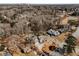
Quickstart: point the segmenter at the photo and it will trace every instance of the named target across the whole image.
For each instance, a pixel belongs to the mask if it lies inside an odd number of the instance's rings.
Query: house
[[[47,31],[47,35],[48,33],[50,36],[54,35],[52,36],[56,36],[60,34],[59,32],[55,30],[50,29]]]

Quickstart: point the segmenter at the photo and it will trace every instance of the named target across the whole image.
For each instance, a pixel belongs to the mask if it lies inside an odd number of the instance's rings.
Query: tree
[[[0,51],[3,51],[5,47],[4,45],[0,45]]]
[[[64,45],[63,47],[63,51],[64,53],[68,53],[68,54],[73,52],[74,51],[75,53],[75,49],[74,48],[76,47],[68,45]]]
[[[70,25],[78,26],[79,25],[79,21],[71,20],[68,21]]]
[[[68,54],[73,52],[74,51],[75,52],[76,40],[76,38],[72,36],[69,36],[65,42],[68,44],[66,45],[64,45],[63,48],[64,53],[68,53]]]
[[[76,38],[72,36],[69,36],[65,42],[69,45],[74,46],[76,45]]]

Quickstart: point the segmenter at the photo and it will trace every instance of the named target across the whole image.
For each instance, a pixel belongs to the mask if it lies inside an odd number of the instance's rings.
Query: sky
[[[62,4],[60,3],[65,4],[70,4],[71,3],[72,4],[77,3],[78,5],[79,1],[79,0],[0,0],[0,4],[5,4],[9,3],[7,4],[15,3],[13,4],[20,3],[33,4]]]

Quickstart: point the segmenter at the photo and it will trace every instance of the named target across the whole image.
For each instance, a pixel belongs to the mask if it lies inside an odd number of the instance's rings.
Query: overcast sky
[[[30,4],[28,3],[33,4],[61,4],[61,3],[65,4],[69,4],[72,3],[70,4],[77,3],[78,5],[79,1],[79,0],[0,0],[0,4],[1,4],[5,3],[3,4],[7,3],[5,4],[10,3],[25,3]]]

